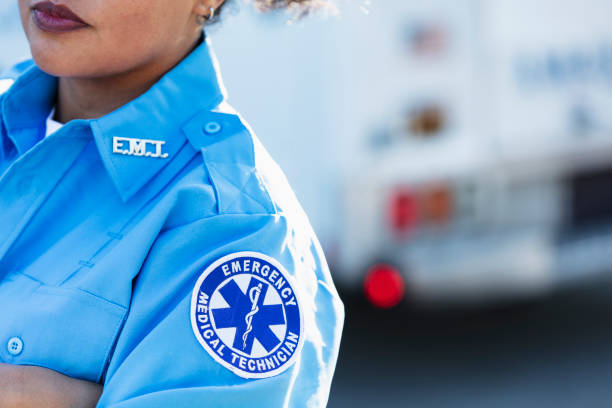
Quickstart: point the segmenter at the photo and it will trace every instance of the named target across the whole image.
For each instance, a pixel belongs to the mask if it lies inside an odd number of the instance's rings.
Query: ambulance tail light
[[[411,230],[416,224],[418,217],[418,199],[417,195],[406,189],[397,189],[391,197],[388,216],[391,227],[398,233],[405,233]]]
[[[376,307],[381,308],[391,308],[398,305],[404,297],[405,289],[404,281],[399,271],[392,266],[387,264],[376,264],[369,269],[364,281],[364,287],[365,295],[369,302]]]
[[[417,191],[402,187],[397,189],[391,196],[388,216],[390,225],[393,231],[400,237],[404,237],[410,232],[414,230],[417,225],[424,226],[441,226],[450,221],[453,215],[454,203],[455,200],[454,193],[449,185],[445,184],[436,184],[430,186],[421,188]]]
[[[422,203],[421,207],[422,217],[428,223],[436,225],[443,225],[451,219],[454,205],[454,200],[453,193],[449,186],[443,185],[439,185],[430,188],[425,191],[422,197]]]

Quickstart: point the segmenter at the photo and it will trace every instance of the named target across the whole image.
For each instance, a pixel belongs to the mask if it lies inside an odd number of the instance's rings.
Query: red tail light
[[[405,291],[404,281],[400,273],[392,266],[385,264],[378,264],[369,269],[364,282],[364,287],[366,298],[375,306],[381,308],[390,308],[399,304],[403,298]]]
[[[418,201],[416,196],[410,192],[405,190],[399,190],[392,196],[389,211],[389,220],[391,225],[396,232],[405,232],[411,229],[417,221]]]

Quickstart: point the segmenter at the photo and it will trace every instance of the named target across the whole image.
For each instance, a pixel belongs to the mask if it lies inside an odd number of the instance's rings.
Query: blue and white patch
[[[199,278],[193,291],[191,305],[191,324],[196,337],[205,350],[219,363],[242,378],[266,378],[280,374],[292,365],[300,352],[303,342],[303,316],[295,289],[291,282],[291,277],[278,261],[272,258],[257,252],[238,252],[226,256],[216,261],[206,269]]]

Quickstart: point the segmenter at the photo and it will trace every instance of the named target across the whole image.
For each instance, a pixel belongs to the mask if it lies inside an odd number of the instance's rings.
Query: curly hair
[[[330,0],[247,0],[248,3],[252,3],[257,9],[264,12],[285,9],[294,14],[299,18],[307,15],[313,11],[318,10],[333,8],[333,6]],[[227,4],[235,0],[225,0],[217,9],[216,16],[218,16],[209,23],[216,22],[221,12]]]

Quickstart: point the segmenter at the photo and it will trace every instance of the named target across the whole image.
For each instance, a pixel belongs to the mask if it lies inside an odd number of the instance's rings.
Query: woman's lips
[[[56,33],[67,32],[79,29],[88,26],[88,25],[68,8],[61,5],[56,5],[48,1],[43,1],[36,4],[32,8],[32,13],[34,22],[41,30]]]

